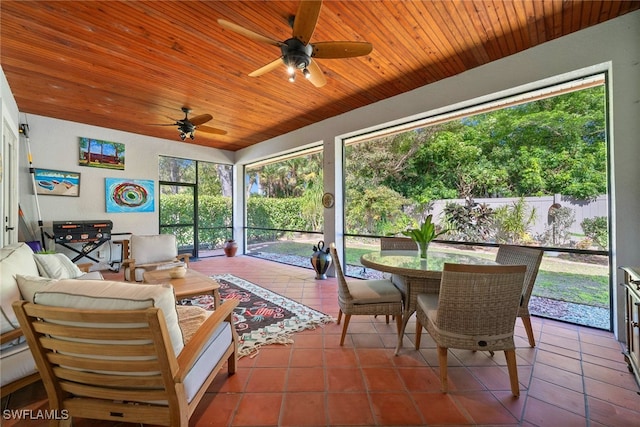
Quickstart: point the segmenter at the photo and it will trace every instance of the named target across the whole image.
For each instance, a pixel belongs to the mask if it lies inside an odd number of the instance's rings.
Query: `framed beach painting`
[[[83,137],[79,137],[79,165],[120,170],[125,170],[125,145],[120,143],[105,141]]]
[[[155,212],[154,180],[149,180],[123,179],[118,178],[105,178],[106,208],[106,212],[116,213],[139,212]]]
[[[42,169],[34,168],[34,176],[36,191],[37,195],[48,195],[65,196],[78,197],[80,189],[80,173],[65,171],[46,169]]]

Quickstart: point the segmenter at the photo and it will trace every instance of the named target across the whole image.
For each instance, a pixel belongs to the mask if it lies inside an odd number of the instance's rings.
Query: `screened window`
[[[246,233],[247,243],[247,254],[277,261],[311,268],[309,257],[313,253],[312,248],[322,236],[323,226],[323,215],[322,196],[323,192],[322,153],[321,149],[314,149],[245,166],[245,184],[247,223]]]
[[[352,265],[353,275],[365,276],[377,273],[361,268],[359,261],[361,253],[378,248],[380,236],[401,235],[402,231],[417,225],[430,213],[440,229],[448,231],[430,251],[456,251],[494,259],[497,244],[511,244],[542,247],[545,254],[529,310],[538,314],[610,330],[610,293],[608,247],[608,159],[604,76],[598,75],[473,108],[404,125],[400,128],[345,141],[345,226],[347,263]]]
[[[181,252],[191,252],[194,257],[204,257],[223,254],[224,242],[232,238],[232,166],[207,162],[163,156],[159,160],[160,206],[160,232],[176,234]]]

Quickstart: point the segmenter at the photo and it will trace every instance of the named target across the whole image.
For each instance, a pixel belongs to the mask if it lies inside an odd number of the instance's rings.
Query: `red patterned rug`
[[[318,326],[335,321],[332,317],[245,280],[230,274],[224,274],[211,276],[220,283],[220,295],[223,302],[230,299],[237,299],[239,303],[234,312],[234,321],[240,340],[238,353],[240,357],[252,354],[264,345],[275,344],[289,344],[293,342],[291,335],[296,332],[308,329],[314,329]],[[199,306],[209,310],[213,310],[213,297],[209,295],[195,297],[181,300],[178,304]]]

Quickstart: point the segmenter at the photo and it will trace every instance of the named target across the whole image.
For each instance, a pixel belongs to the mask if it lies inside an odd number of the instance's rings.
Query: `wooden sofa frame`
[[[155,307],[142,310],[85,310],[55,307],[17,301],[13,306],[35,359],[48,395],[50,409],[57,414],[64,414],[66,419],[52,420],[50,425],[70,426],[73,417],[148,424],[186,427],[193,412],[217,374],[226,362],[229,375],[235,373],[237,362],[237,334],[232,326],[232,341],[210,372],[191,400],[187,402],[184,381],[216,330],[225,321],[233,323],[232,314],[238,302],[228,301],[206,319],[176,357],[171,344],[165,319],[160,309]]]

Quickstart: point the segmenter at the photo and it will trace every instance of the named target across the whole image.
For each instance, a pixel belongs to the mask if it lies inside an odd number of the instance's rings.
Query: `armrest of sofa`
[[[0,345],[13,341],[23,336],[22,330],[19,328],[17,328],[1,334],[0,337]]]
[[[143,269],[149,271],[158,269],[168,269],[179,266],[189,267],[189,260],[190,254],[179,254],[176,258],[169,260],[158,262],[147,263],[141,264],[136,262],[135,258],[130,258],[123,260],[121,266],[124,272],[124,280],[134,282],[136,281],[136,269]]]
[[[124,273],[124,280],[126,281],[130,281],[135,282],[135,259],[131,258],[127,258],[127,259],[122,260],[121,267]]]
[[[238,339],[233,322],[233,312],[238,303],[236,300],[228,300],[212,313],[201,325],[179,354],[177,358],[179,369],[179,382],[183,382],[200,356],[211,336],[223,322],[229,322],[231,326],[234,350],[233,359],[229,361],[229,373],[235,372],[235,366],[237,359],[237,343]]]
[[[81,272],[88,273],[90,272],[90,268],[92,265],[92,263],[83,263],[81,264],[77,264],[77,265]]]
[[[190,254],[184,253],[186,254],[178,254],[176,258],[178,260],[183,262],[188,269],[189,265],[189,262],[191,254]]]
[[[122,245],[121,259],[125,259],[130,257],[129,239],[122,239],[124,240],[113,241],[113,243],[120,244]]]

